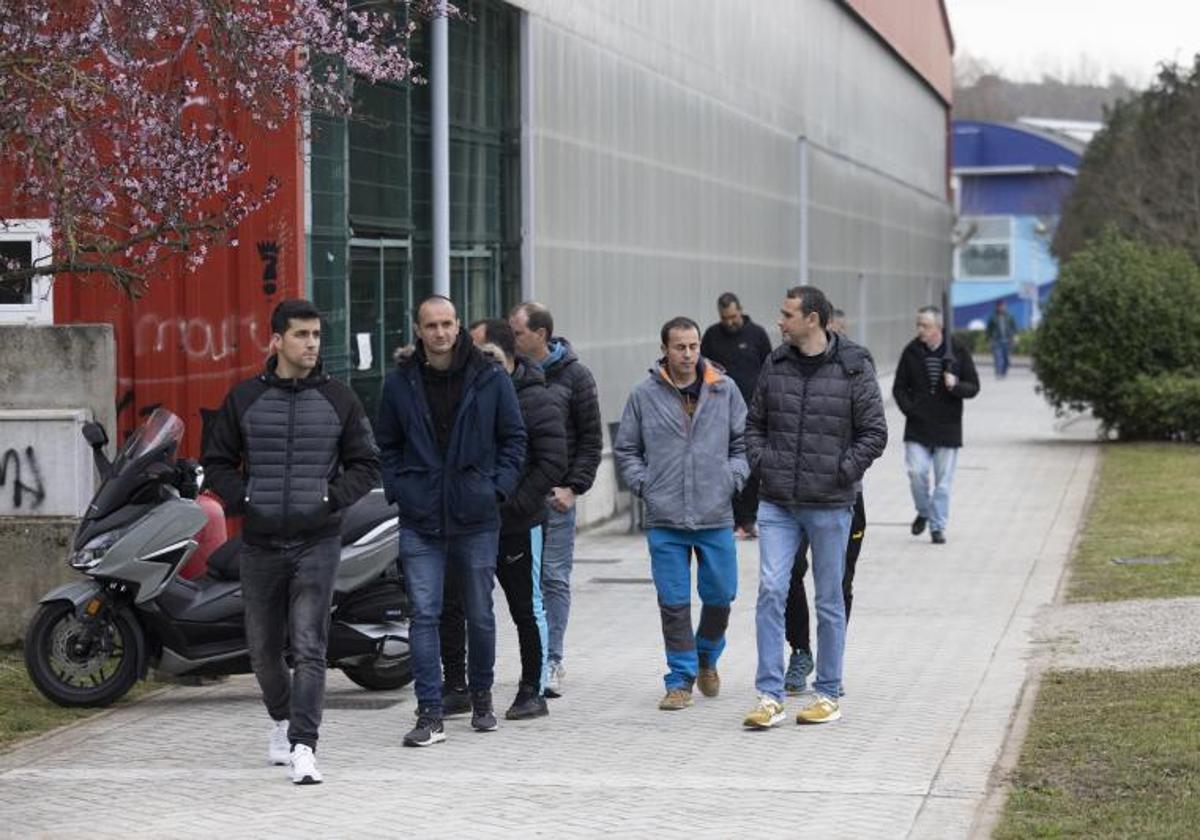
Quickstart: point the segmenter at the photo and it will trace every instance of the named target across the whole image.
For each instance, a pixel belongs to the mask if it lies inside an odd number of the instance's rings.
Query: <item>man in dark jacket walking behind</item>
[[[839,705],[845,637],[845,608],[842,589],[845,555],[856,492],[855,485],[886,446],[887,430],[878,383],[867,351],[843,336],[827,331],[832,307],[820,289],[800,285],[787,291],[779,321],[784,343],[771,354],[757,384],[747,420],[746,439],[750,465],[760,476],[760,576],[756,618],[758,661],[756,680],[759,702],[743,721],[748,728],[769,728],[783,720],[785,609],[792,567],[802,537],[811,545],[818,641],[814,690],[803,695],[796,723],[825,723],[841,718]]]
[[[733,519],[729,501],[750,472],[744,454],[745,405],[734,383],[701,357],[699,327],[690,319],[678,316],[664,324],[660,332],[663,356],[627,401],[613,450],[622,478],[646,504],[647,538],[657,593],[669,672],[664,677],[666,692],[658,707],[667,712],[691,707],[694,683],[706,697],[716,697],[721,683],[715,666],[725,646],[725,633],[737,585],[737,554],[732,532]],[[691,552],[697,556],[697,587],[703,604],[698,628],[693,629],[691,614]]]
[[[274,722],[268,740],[269,759],[276,764],[291,763],[292,781],[301,785],[323,781],[314,758],[323,706],[330,607],[340,555],[340,513],[378,484],[379,472],[378,451],[361,404],[350,389],[323,372],[319,359],[321,328],[320,313],[306,300],[283,300],[271,316],[271,353],[263,373],[232,388],[209,428],[202,458],[208,489],[221,499],[228,514],[244,514],[243,547],[240,568],[248,650],[267,710]],[[284,656],[285,646],[292,655],[294,669],[290,674]]]
[[[434,294],[417,305],[414,318],[418,338],[414,351],[386,378],[376,430],[383,458],[383,483],[388,500],[398,505],[401,529],[400,554],[411,609],[410,642],[418,710],[417,725],[403,738],[406,746],[427,746],[444,740],[439,628],[447,570],[450,566],[459,577],[468,623],[472,728],[488,732],[497,728],[491,697],[494,670],[495,634],[492,593],[500,525],[498,505],[513,496],[524,464],[526,436],[513,383],[501,368],[478,350],[460,326],[452,301]]]
[[[719,322],[708,327],[704,334],[700,350],[702,356],[722,366],[729,377],[733,379],[745,402],[748,406],[762,366],[773,348],[766,330],[743,313],[739,299],[732,292],[725,292],[717,299]],[[733,510],[736,538],[753,538],[756,534],[756,523],[758,503],[758,479],[753,475],[733,498]]]
[[[517,351],[541,365],[549,386],[567,405],[568,468],[565,475],[549,494],[544,536],[542,586],[548,625],[548,664],[545,685],[546,697],[561,696],[565,674],[563,648],[571,601],[570,580],[573,564],[576,518],[576,499],[592,487],[601,458],[603,440],[596,384],[590,371],[579,361],[567,339],[554,335],[554,323],[550,311],[538,303],[528,302],[519,305],[511,312],[509,322],[515,332]]]
[[[486,354],[492,355],[510,376],[515,387],[528,439],[525,467],[515,493],[500,507],[501,523],[499,549],[496,560],[496,577],[505,593],[511,616],[517,629],[522,671],[516,698],[504,716],[511,721],[545,716],[548,712],[543,692],[547,630],[540,583],[542,560],[542,525],[546,516],[546,495],[562,479],[567,467],[565,411],[548,387],[539,365],[516,354],[514,334],[506,320],[492,319],[474,323],[469,333],[476,346]],[[441,639],[444,682],[443,702],[466,700],[466,656],[465,619],[457,576],[448,569],[441,625]]]
[[[961,342],[944,334],[942,311],[934,305],[919,309],[917,316],[917,336],[903,349],[893,384],[893,397],[906,419],[904,436],[906,466],[917,514],[910,529],[914,536],[922,534],[928,524],[933,544],[944,544],[952,484],[959,450],[962,445],[963,400],[975,397],[979,390],[979,380],[970,352]],[[928,483],[931,470],[933,474],[932,495]]]

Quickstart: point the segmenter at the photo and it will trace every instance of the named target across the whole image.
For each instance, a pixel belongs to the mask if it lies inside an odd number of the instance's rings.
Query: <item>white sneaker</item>
[[[280,766],[289,764],[291,757],[291,747],[288,735],[289,720],[273,721],[269,735],[268,746],[269,761],[274,765]]]
[[[322,777],[316,765],[315,756],[311,748],[303,744],[296,744],[291,750],[291,770],[293,783],[298,785],[317,784],[322,783]]]
[[[565,676],[565,668],[561,662],[550,662],[544,691],[544,695],[549,698],[556,698],[562,696],[562,683]]]

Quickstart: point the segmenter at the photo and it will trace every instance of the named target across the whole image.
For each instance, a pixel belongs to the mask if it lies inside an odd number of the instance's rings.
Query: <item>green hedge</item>
[[[1190,379],[1189,371],[1200,371],[1200,269],[1183,251],[1153,249],[1109,232],[1079,251],[1064,265],[1047,305],[1035,337],[1033,368],[1045,396],[1056,409],[1091,410],[1104,426],[1126,438],[1161,437],[1146,430],[1162,428],[1157,410],[1149,409],[1159,376],[1176,375],[1183,380]],[[1182,393],[1187,387],[1163,383],[1164,393]]]
[[[1122,438],[1200,442],[1200,373],[1192,370],[1154,376],[1140,375],[1120,389],[1118,401],[1121,417],[1116,428]]]
[[[954,332],[954,336],[964,344],[973,354],[986,355],[991,353],[991,346],[984,330],[959,329]],[[1031,355],[1035,331],[1030,330],[1017,333],[1013,338],[1012,355],[1024,356]]]

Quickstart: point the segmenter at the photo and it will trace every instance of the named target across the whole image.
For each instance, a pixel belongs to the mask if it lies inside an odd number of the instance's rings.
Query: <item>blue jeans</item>
[[[400,534],[400,555],[411,612],[410,644],[416,696],[420,708],[441,716],[441,693],[440,624],[447,564],[453,564],[456,577],[460,583],[467,621],[468,651],[468,678],[471,691],[489,691],[493,685],[496,635],[492,596],[499,537],[498,530],[454,536],[448,538],[425,535],[403,528]]]
[[[576,510],[574,506],[564,514],[548,506],[546,520],[543,526],[544,536],[542,559],[541,583],[548,633],[547,657],[548,663],[561,662],[563,658],[563,643],[571,605],[570,578],[572,572],[575,537]]]
[[[316,748],[322,715],[326,673],[326,653],[332,596],[340,558],[340,540],[338,536],[278,549],[243,545],[240,574],[248,652],[268,712],[275,721],[289,719],[289,742]],[[291,672],[284,657],[285,649],[289,649],[294,663]]]
[[[668,668],[664,680],[667,691],[692,687],[700,667],[714,668],[724,648],[731,603],[737,593],[737,558],[732,529],[727,527],[692,531],[666,528],[650,528],[647,533],[653,576],[657,592]],[[691,555],[694,550],[697,560],[697,587],[702,603],[699,626],[693,631],[691,616]]]
[[[911,441],[905,441],[905,459],[914,503],[917,513],[928,520],[931,530],[944,531],[948,520],[950,497],[958,451],[957,447],[932,447]],[[931,495],[929,485],[929,476],[931,469],[933,473],[933,489]]]
[[[758,519],[760,552],[760,569],[756,619],[758,665],[755,685],[758,692],[782,701],[784,694],[785,658],[785,611],[793,563],[802,538],[806,538],[811,546],[817,626],[816,677],[813,687],[818,692],[835,699],[840,695],[846,630],[845,602],[842,589],[846,548],[852,520],[852,508],[786,508],[764,500],[760,503]]]
[[[1010,342],[1006,340],[1003,341],[997,340],[992,342],[991,346],[993,357],[996,376],[1002,378],[1006,375],[1009,367]]]

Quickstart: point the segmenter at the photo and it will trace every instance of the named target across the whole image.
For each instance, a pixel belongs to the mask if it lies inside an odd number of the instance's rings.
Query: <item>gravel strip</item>
[[[1056,605],[1043,611],[1034,638],[1050,667],[1062,669],[1100,668],[1122,670],[1132,670],[1186,665],[1200,662],[1200,597],[1170,599],[1149,599]]]

